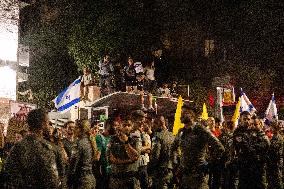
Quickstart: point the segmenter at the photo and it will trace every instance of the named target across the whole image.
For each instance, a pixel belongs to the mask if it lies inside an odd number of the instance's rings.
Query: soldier
[[[64,147],[68,156],[68,158],[71,158],[72,147],[74,143],[75,139],[75,135],[74,131],[75,127],[75,123],[73,121],[69,121],[65,123],[63,127],[64,131],[64,138],[62,140]]]
[[[40,109],[30,111],[27,117],[27,121],[31,134],[16,144],[11,151],[5,165],[5,174],[7,175],[6,182],[4,188],[53,188],[53,189],[61,187],[61,183],[58,170],[58,166],[56,163],[56,152],[52,145],[47,141],[43,139],[43,132],[44,128],[48,126],[48,119],[47,115],[44,111]]]
[[[232,162],[234,155],[234,151],[232,147],[233,145],[233,138],[234,126],[234,122],[230,121],[227,122],[225,122],[222,132],[222,133],[219,138],[220,141],[223,145],[225,149],[225,153],[223,154],[222,161],[221,161],[223,166],[221,180],[222,188],[225,189],[229,189],[227,188],[234,189],[237,187],[235,181],[236,177],[235,173],[236,171],[236,167]]]
[[[98,153],[99,155],[95,141],[91,141],[90,138],[90,122],[87,120],[79,120],[76,125],[75,132],[75,133],[78,138],[78,140],[72,152],[70,164],[70,176],[69,181],[71,181],[74,189],[95,189],[96,184],[95,179],[92,168],[95,160],[98,160]]]
[[[271,144],[268,153],[267,169],[267,173],[268,189],[281,189],[283,188],[282,177],[282,169],[281,171],[283,164],[283,146],[284,142],[282,137],[279,132],[280,132],[280,125],[278,121],[274,121],[271,126],[273,130],[273,136],[271,140]]]
[[[151,175],[153,179],[153,184],[152,188],[155,189],[165,189],[169,188],[169,186],[172,180],[173,176],[172,170],[173,168],[171,158],[171,147],[174,141],[174,137],[171,132],[168,131],[166,126],[166,122],[163,116],[159,116],[161,117],[156,118],[154,122],[154,126],[153,128],[155,133],[154,134],[152,141],[152,152],[150,158],[149,169],[151,173]]]
[[[239,172],[239,181],[238,188],[243,189],[249,189],[253,188],[260,189],[265,188],[264,171],[264,166],[265,160],[269,146],[269,141],[263,132],[258,129],[252,128],[251,121],[251,115],[248,111],[243,111],[240,116],[240,124],[234,133],[233,138],[233,147],[236,153],[234,161],[237,163]]]
[[[43,133],[43,138],[49,142],[50,142],[53,148],[56,153],[56,160],[58,171],[62,184],[61,184],[63,188],[66,188],[67,186],[66,178],[66,174],[65,170],[68,170],[66,166],[67,164],[68,158],[65,150],[61,141],[61,136],[60,132],[58,128],[54,129],[51,123],[49,121],[49,124],[44,128]]]
[[[142,145],[140,137],[130,136],[131,131],[133,127],[132,123],[129,121],[122,124],[122,126],[117,128],[117,133],[112,139],[111,137],[110,145],[108,153],[109,153],[109,159],[111,167],[111,171],[109,187],[111,189],[140,189],[139,182],[136,177],[138,170],[138,159],[140,154],[140,150]]]
[[[188,105],[184,105],[182,108],[181,122],[184,123],[184,127],[178,133],[173,144],[173,152],[178,150],[179,147],[181,152],[180,167],[180,171],[182,174],[180,186],[183,189],[208,189],[208,176],[207,174],[208,164],[206,161],[207,150],[207,146],[210,145],[213,150],[212,155],[212,159],[219,159],[224,151],[224,147],[216,137],[206,128],[200,125],[196,124],[195,119],[196,121],[195,113]]]

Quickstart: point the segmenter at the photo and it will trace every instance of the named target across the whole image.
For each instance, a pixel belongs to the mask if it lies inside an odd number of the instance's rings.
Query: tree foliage
[[[131,54],[139,60],[144,55],[150,55],[152,50],[163,49],[162,59],[156,61],[157,79],[161,81],[181,80],[185,83],[192,83],[191,88],[194,93],[193,98],[202,105],[206,92],[211,86],[212,79],[217,76],[230,75],[234,80],[237,88],[242,87],[249,92],[258,94],[254,91],[270,91],[275,89],[279,92],[283,91],[283,54],[281,50],[283,39],[279,27],[282,13],[280,8],[284,4],[277,0],[270,2],[264,0],[252,1],[204,1],[200,2],[190,1],[160,0],[150,1],[134,0],[136,1],[121,0],[115,1],[105,0],[91,1],[61,0],[59,1],[43,1],[26,8],[23,24],[25,27],[21,30],[28,45],[32,46],[34,51],[33,55],[31,76],[33,89],[39,94],[38,98],[42,101],[49,99],[70,83],[77,75],[76,69],[80,69],[86,65],[96,72],[98,61],[105,52],[110,53],[113,58],[125,57]],[[204,57],[204,39],[213,39],[215,45],[213,54],[208,57]]]

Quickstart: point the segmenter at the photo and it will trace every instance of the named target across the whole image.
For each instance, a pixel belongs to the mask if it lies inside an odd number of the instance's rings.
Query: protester
[[[112,82],[114,81],[112,81],[114,69],[111,61],[110,60],[110,56],[107,54],[105,54],[102,61],[99,62],[99,71],[100,79],[101,95],[103,96],[107,95],[111,93],[113,89]]]
[[[173,98],[178,98],[178,93],[177,82],[175,81],[173,81],[170,87],[170,93]]]
[[[159,88],[158,91],[159,96],[164,97],[171,97],[170,94],[170,89],[168,88],[168,84],[164,83],[162,86],[162,87]]]
[[[133,128],[130,134],[130,137],[141,141],[141,145],[139,151],[140,152],[138,162],[138,180],[139,178],[141,188],[148,188],[148,177],[147,166],[148,162],[147,160],[148,156],[147,156],[150,151],[151,147],[150,143],[147,139],[146,135],[143,130],[143,129],[146,124],[146,120],[147,114],[140,110],[138,110],[133,112],[132,116]]]
[[[135,70],[136,74],[136,81],[137,87],[137,91],[134,91],[139,94],[144,94],[145,86],[145,79],[144,70],[143,66],[141,62],[135,62],[134,65]]]
[[[134,65],[134,62],[132,57],[129,57],[128,59],[128,63],[124,68],[124,78],[126,85],[126,92],[127,92],[131,93],[136,92],[137,88],[136,73]]]
[[[95,82],[94,77],[91,71],[88,67],[84,66],[86,67],[83,67],[83,75],[81,81],[81,96],[83,100],[91,101],[91,99],[89,99],[89,97],[90,87],[95,85]]]
[[[209,188],[212,189],[218,189],[221,185],[221,176],[222,162],[219,160],[212,160],[213,157],[214,159],[214,154],[211,153],[214,153],[214,149],[209,144],[208,148],[209,152],[209,158],[211,162],[212,162],[210,167],[209,168]],[[218,138],[221,134],[221,131],[215,122],[215,118],[211,117],[210,116],[207,120],[207,123],[210,130],[213,135]]]
[[[98,150],[101,152],[99,161],[100,169],[100,174],[98,178],[96,178],[97,180],[97,189],[108,189],[109,187],[109,179],[111,170],[108,159],[107,154],[108,149],[109,151],[109,145],[111,138],[111,137],[115,135],[115,131],[114,122],[113,124],[112,120],[108,119],[105,123],[104,131],[101,136],[100,134],[96,141],[97,142]],[[119,127],[119,123],[118,126],[116,127]]]
[[[144,68],[145,80],[146,91],[152,94],[154,94],[157,86],[155,78],[155,70],[154,61],[153,61],[149,64],[151,65],[148,65]]]
[[[101,185],[101,180],[100,180],[102,176],[101,173],[101,164],[99,160],[100,160],[102,151],[104,149],[102,149],[104,145],[104,137],[100,134],[99,127],[99,126],[97,122],[93,122],[95,123],[92,123],[90,133],[90,137],[91,141],[96,143],[97,147],[98,155],[97,153],[98,157],[96,159],[93,163],[93,173],[96,179],[96,188],[99,188],[99,185]]]
[[[212,133],[212,134],[218,138],[221,134],[221,130],[217,125],[215,122],[215,118],[211,117],[210,117],[207,119],[208,127]]]

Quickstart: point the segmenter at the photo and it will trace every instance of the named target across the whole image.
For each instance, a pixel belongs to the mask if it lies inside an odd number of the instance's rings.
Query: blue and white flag
[[[267,121],[272,122],[274,120],[278,120],[278,117],[276,104],[274,94],[272,94],[272,99],[271,99],[267,109],[265,113],[266,117],[265,118]]]
[[[77,79],[58,95],[53,101],[55,104],[56,109],[57,107],[58,112],[63,113],[69,111],[72,106],[80,102],[80,93],[81,77],[80,77]]]
[[[241,99],[240,111],[241,113],[245,111],[247,111],[251,113],[253,113],[257,110],[255,108],[246,95],[242,90],[241,88],[241,94],[240,101]]]

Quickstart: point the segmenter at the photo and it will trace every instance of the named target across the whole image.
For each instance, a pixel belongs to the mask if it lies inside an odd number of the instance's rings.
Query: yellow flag
[[[174,125],[173,130],[173,135],[176,135],[178,133],[179,129],[183,128],[184,126],[184,124],[182,124],[180,118],[181,118],[181,114],[183,103],[183,102],[181,95],[178,99],[177,107],[175,115]]]
[[[203,105],[203,111],[201,116],[202,120],[207,120],[208,118],[207,108],[205,102]]]
[[[241,102],[240,104],[241,100],[239,97],[239,100],[236,106],[236,108],[234,114],[232,118],[232,122],[236,123],[237,122],[240,115],[240,110]]]

